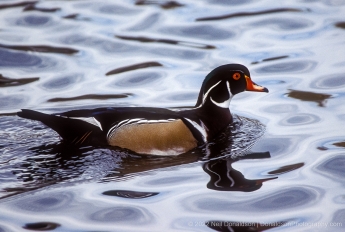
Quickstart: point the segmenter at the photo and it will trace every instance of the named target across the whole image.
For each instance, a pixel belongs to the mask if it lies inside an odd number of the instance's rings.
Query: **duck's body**
[[[241,65],[232,64],[221,66],[214,70],[206,77],[200,92],[196,106],[191,109],[176,111],[159,108],[137,107],[100,108],[89,110],[75,110],[53,115],[46,114],[30,110],[22,110],[22,112],[18,112],[18,116],[26,118],[40,121],[53,129],[62,137],[63,141],[71,144],[80,145],[90,144],[95,145],[108,145],[120,147],[128,149],[138,153],[158,155],[177,155],[188,151],[211,140],[223,129],[232,122],[232,118],[229,108],[230,101],[233,95],[246,90],[253,91],[268,92],[267,89],[257,85],[250,81],[248,69]]]

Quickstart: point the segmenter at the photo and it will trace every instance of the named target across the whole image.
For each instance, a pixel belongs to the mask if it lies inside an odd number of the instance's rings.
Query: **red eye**
[[[235,80],[239,80],[241,76],[240,73],[234,73],[233,76],[234,81]]]

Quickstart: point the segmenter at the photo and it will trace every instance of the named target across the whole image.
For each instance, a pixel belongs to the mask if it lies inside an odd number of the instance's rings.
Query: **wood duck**
[[[112,107],[70,111],[51,115],[31,110],[24,109],[16,114],[21,117],[40,121],[57,132],[62,138],[63,142],[76,145],[109,145],[124,148],[141,154],[162,155],[176,155],[184,153],[211,140],[232,122],[232,116],[229,109],[230,101],[234,95],[244,91],[268,92],[267,88],[257,85],[251,80],[249,71],[245,66],[238,64],[227,64],[216,68],[208,74],[202,84],[196,104],[194,108],[183,110],[172,110],[161,108],[139,107]]]

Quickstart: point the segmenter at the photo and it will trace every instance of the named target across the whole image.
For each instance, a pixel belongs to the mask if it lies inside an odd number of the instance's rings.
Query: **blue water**
[[[22,1],[0,1],[0,231],[20,231],[37,230],[52,231],[334,231],[343,231],[345,226],[345,178],[345,138],[344,133],[345,101],[345,2],[336,0],[252,1],[219,1],[215,0],[189,1],[133,1]],[[212,143],[182,155],[173,157],[144,156],[118,149],[99,147],[72,148],[64,146],[55,132],[38,122],[23,119],[16,116],[16,112],[24,108],[54,113],[75,109],[109,106],[147,106],[171,108],[186,108],[194,105],[203,79],[213,68],[228,63],[242,63],[248,67],[255,82],[270,89],[268,94],[247,92],[235,96],[229,106],[236,120]]]

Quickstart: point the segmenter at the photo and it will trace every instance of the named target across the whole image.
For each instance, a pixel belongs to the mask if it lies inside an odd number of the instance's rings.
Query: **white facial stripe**
[[[207,134],[206,129],[207,129],[203,123],[201,121],[202,126],[201,126],[197,123],[196,122],[191,120],[187,118],[185,118],[186,120],[192,124],[194,128],[198,130],[202,136],[203,141],[206,143],[207,141]]]
[[[211,90],[217,86],[221,81],[217,82],[216,84],[209,88],[209,90],[204,94],[202,104],[202,106],[205,102],[207,97]]]
[[[99,121],[97,120],[93,117],[67,117],[67,118],[79,120],[84,121],[98,127],[103,131],[102,127]]]
[[[230,86],[229,82],[227,80],[226,85],[227,83],[227,88],[229,95],[229,99],[225,100],[224,102],[220,102],[220,103],[213,100],[212,97],[210,99],[213,103],[219,107],[224,108],[228,108],[230,104],[230,102],[232,98],[233,94],[231,93]]]
[[[224,108],[228,108],[231,100],[230,98],[227,100],[223,102],[219,103],[213,100],[211,96],[210,101],[211,99],[212,103],[219,107]]]

